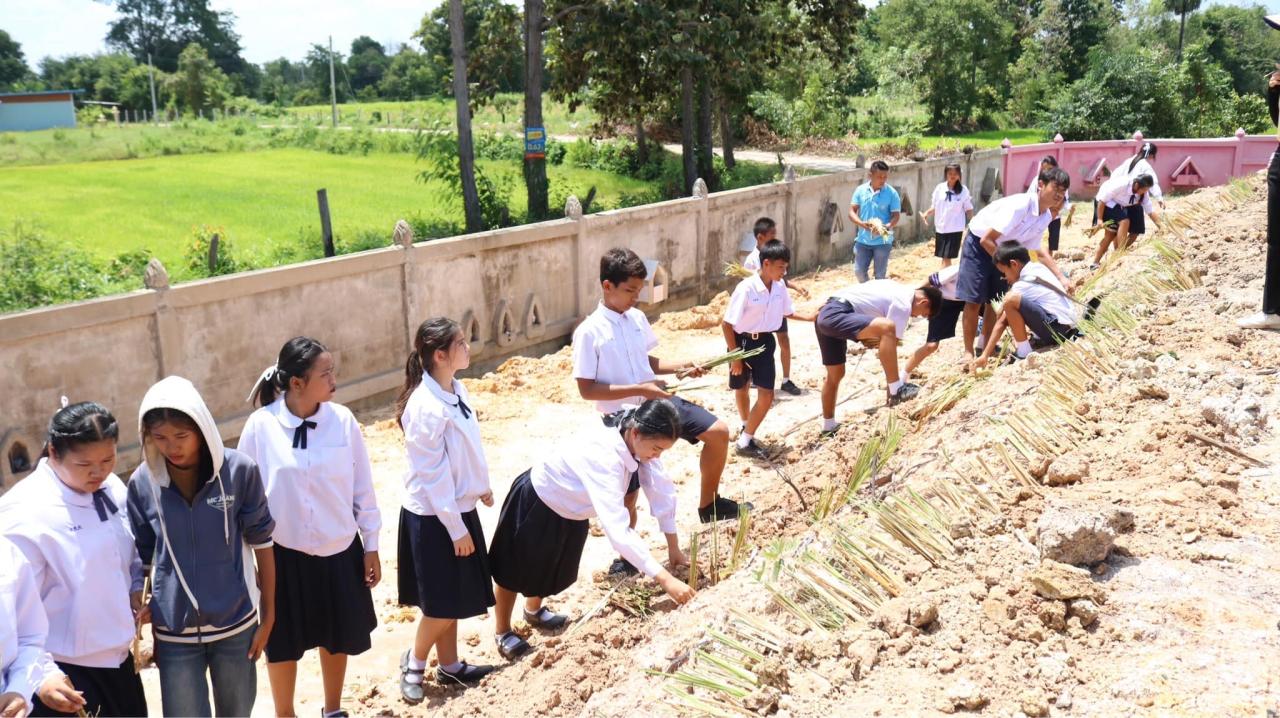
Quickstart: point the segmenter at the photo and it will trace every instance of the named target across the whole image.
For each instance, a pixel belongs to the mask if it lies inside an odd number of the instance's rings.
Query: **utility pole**
[[[332,125],[335,129],[338,124],[338,113],[336,105],[336,90],[333,57],[333,50],[332,37],[330,34],[329,39],[329,69],[331,89],[331,101]]]
[[[148,63],[148,69],[150,88],[152,111],[152,118],[153,122],[157,122],[157,104],[153,68],[150,51],[147,55]]]

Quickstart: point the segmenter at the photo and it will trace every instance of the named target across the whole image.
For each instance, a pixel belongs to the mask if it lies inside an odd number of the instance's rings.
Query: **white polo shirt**
[[[969,224],[969,232],[981,239],[989,231],[993,229],[1001,233],[998,241],[1015,240],[1028,250],[1039,250],[1044,233],[1053,218],[1049,210],[1041,210],[1038,203],[1038,194],[1019,193],[995,201],[989,204],[976,214]]]
[[[1065,291],[1059,280],[1047,267],[1037,262],[1030,262],[1023,267],[1018,280],[1010,290],[1021,294],[1024,299],[1032,301],[1041,307],[1061,324],[1074,326],[1079,320],[1080,309],[1072,300],[1062,294],[1036,282],[1037,279],[1045,281],[1056,287]]]
[[[101,488],[117,509],[101,520],[91,494],[75,491],[60,480],[46,459],[41,459],[35,470],[0,498],[0,535],[12,542],[30,564],[50,626],[45,648],[56,661],[94,668],[118,668],[128,656],[134,633],[134,623],[129,593],[143,589],[144,576],[128,517],[126,486],[112,473]]]
[[[964,231],[967,220],[967,212],[974,209],[971,196],[967,187],[962,184],[958,194],[951,191],[950,186],[947,182],[941,182],[934,188],[932,195],[932,206],[934,213],[936,231],[941,234],[960,232]]]
[[[489,473],[482,445],[478,419],[468,393],[462,383],[454,378],[449,392],[442,388],[429,373],[424,373],[421,384],[411,393],[403,418],[403,427],[410,468],[404,478],[406,493],[404,508],[420,516],[436,516],[456,541],[469,533],[461,515],[475,509],[478,499],[490,490]]]
[[[370,463],[359,425],[348,408],[332,402],[323,402],[316,413],[307,419],[317,425],[307,431],[307,448],[293,448],[293,439],[302,419],[292,414],[283,395],[250,415],[236,446],[258,464],[275,525],[273,540],[284,547],[314,556],[331,556],[346,550],[359,532],[366,552],[377,551],[381,518],[374,493]]]
[[[572,345],[575,379],[588,379],[607,384],[639,384],[653,381],[656,377],[648,360],[649,352],[659,344],[645,315],[634,307],[621,314],[608,308],[602,302],[574,331]],[[595,401],[597,408],[601,413],[611,413],[627,406],[637,406],[643,402],[643,397],[632,396],[619,399]]]
[[[723,320],[732,325],[736,333],[764,333],[777,331],[781,326],[783,318],[793,314],[792,301],[784,283],[776,280],[767,288],[764,282],[758,274],[741,280],[731,295]]]
[[[889,279],[864,282],[834,293],[833,297],[847,301],[857,313],[878,318],[887,318],[894,322],[896,327],[895,332],[898,339],[904,338],[911,317],[915,288]]]
[[[746,269],[753,272],[759,272],[762,266],[759,247],[758,246],[752,250],[742,262],[742,266]]]
[[[637,532],[629,526],[630,517],[624,502],[631,476],[636,471],[652,513],[664,534],[676,532],[676,492],[658,459],[640,463],[630,452],[617,428],[601,428],[560,447],[548,458],[536,464],[531,471],[531,483],[539,498],[558,515],[565,519],[582,520],[597,517],[606,537],[619,553],[647,576],[654,577],[663,570]]]

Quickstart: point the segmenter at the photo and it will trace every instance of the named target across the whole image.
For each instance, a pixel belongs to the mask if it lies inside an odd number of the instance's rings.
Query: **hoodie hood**
[[[212,459],[213,476],[219,475],[224,461],[224,445],[210,411],[197,390],[189,380],[176,376],[170,376],[153,385],[146,393],[139,408],[138,431],[142,438],[144,458],[151,480],[161,487],[167,487],[170,483],[166,460],[152,441],[147,438],[142,419],[149,410],[164,408],[180,411],[193,419],[198,426]],[[201,477],[206,481],[211,477]]]

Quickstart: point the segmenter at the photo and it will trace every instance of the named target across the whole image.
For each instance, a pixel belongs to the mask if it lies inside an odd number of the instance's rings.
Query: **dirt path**
[[[666,668],[737,607],[797,637],[780,658],[791,685],[762,708],[783,715],[916,715],[973,706],[994,714],[1115,715],[1257,715],[1278,705],[1275,601],[1280,597],[1280,488],[1274,468],[1258,468],[1184,437],[1190,427],[1269,460],[1280,449],[1269,417],[1276,414],[1275,374],[1280,334],[1235,332],[1224,320],[1252,310],[1261,284],[1257,236],[1264,212],[1257,197],[1210,235],[1187,241],[1188,262],[1200,269],[1208,285],[1141,309],[1141,325],[1124,351],[1125,372],[1083,390],[1082,415],[1096,433],[1076,451],[1090,468],[1083,481],[997,502],[998,514],[974,520],[973,538],[958,539],[956,554],[936,567],[910,560],[899,567],[908,584],[904,599],[931,602],[937,618],[919,629],[901,630],[873,617],[825,634],[806,632],[772,608],[754,574],[773,555],[798,544],[822,546],[810,514],[824,487],[845,482],[867,438],[884,427],[883,377],[873,355],[852,360],[842,393],[856,396],[837,410],[845,425],[833,441],[818,440],[818,421],[796,424],[817,414],[822,371],[811,326],[792,322],[793,377],[807,392],[795,398],[780,395],[760,434],[784,452],[777,463],[798,486],[803,502],[769,465],[730,456],[723,492],[757,505],[741,557],[747,567],[712,587],[704,583],[696,602],[676,612],[668,600],[626,586],[620,595],[649,608],[639,619],[607,604],[564,637],[534,636],[535,652],[468,692],[432,687],[427,704],[413,709],[399,701],[397,659],[412,639],[416,612],[395,605],[395,537],[405,459],[402,441],[386,409],[362,415],[384,518],[382,534],[384,581],[374,592],[380,620],[371,651],[350,661],[346,707],[355,715],[672,715],[691,711],[671,701],[670,682],[645,675],[646,668]],[[596,414],[575,392],[567,349],[544,358],[511,360],[496,373],[467,382],[479,411],[495,495],[504,497],[512,480],[547,448],[597,425]],[[1026,576],[1037,564],[1035,523],[1048,504],[1116,504],[1134,512],[1135,524],[1098,575],[1107,595],[1091,625],[1055,623],[1053,605],[1028,590]],[[908,432],[891,463],[865,489],[876,495],[952,474],[949,463],[990,449],[988,415],[1003,415],[1040,382],[1045,365],[1003,367],[953,408]],[[723,295],[709,305],[665,316],[655,324],[661,357],[707,357],[722,351]],[[578,582],[552,604],[577,618],[602,605],[611,586],[600,575],[614,555],[605,538],[592,532]],[[679,527],[684,537],[696,532],[697,450],[681,443],[664,458],[680,493]],[[500,664],[489,618],[463,621],[459,636],[464,659]],[[895,249],[890,276],[915,283],[938,267],[928,245]],[[955,340],[926,362],[927,391],[939,391],[954,376],[962,351]],[[847,264],[795,278],[818,300],[854,279]],[[717,375],[711,387],[688,395],[737,428],[732,396]],[[315,714],[321,694],[317,660],[310,656],[300,672],[298,712]],[[1066,270],[1083,277],[1086,240],[1077,227],[1065,230]],[[737,527],[722,525],[714,535],[702,529],[703,544],[715,538],[722,558],[729,554]],[[265,670],[260,670],[256,715],[270,715],[272,706]],[[653,519],[641,508],[640,528],[656,551],[662,544]],[[904,343],[903,358],[923,340],[924,324],[916,323]],[[1116,281],[1141,268],[1138,250],[1117,272]],[[1157,383],[1167,398],[1147,399],[1135,389]],[[147,670],[149,697],[159,706],[154,669]],[[491,535],[496,507],[479,512]]]

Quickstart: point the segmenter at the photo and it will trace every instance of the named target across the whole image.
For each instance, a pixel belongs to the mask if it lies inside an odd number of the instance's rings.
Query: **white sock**
[[[976,349],[980,350],[985,347],[985,336],[982,334],[978,334],[974,345]]]
[[[748,433],[744,431],[740,435],[737,441],[737,446],[740,448],[746,448],[750,443],[753,439],[753,435]]]
[[[1016,353],[1019,358],[1024,358],[1032,352],[1032,348],[1029,341],[1022,341],[1016,343]]]
[[[425,670],[427,663],[426,659],[418,660],[411,650],[408,659],[408,668],[420,671]],[[409,673],[404,676],[408,682],[418,684],[422,682],[424,676],[420,673]]]
[[[896,395],[901,388],[905,383],[901,378],[899,381],[893,382],[889,384],[889,393],[892,395]]]
[[[823,423],[823,431],[832,431],[836,429],[839,425],[837,421],[833,418],[824,418]]]
[[[451,673],[455,673],[459,671],[463,668],[464,663],[461,661],[446,665],[441,665],[440,667],[447,672]]]
[[[784,384],[789,382],[791,381],[788,375],[783,377],[783,382]]]

